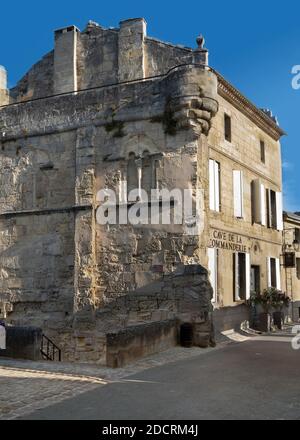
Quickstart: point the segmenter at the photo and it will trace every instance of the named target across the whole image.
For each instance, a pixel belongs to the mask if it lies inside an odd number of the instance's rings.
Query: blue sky
[[[29,0],[25,2],[12,1],[1,3],[0,30],[0,63],[8,69],[10,87],[14,85],[34,62],[53,47],[53,30],[73,23],[82,30],[90,18],[106,27],[117,26],[121,19],[144,16],[148,24],[148,34],[166,41],[196,47],[195,38],[199,33],[203,33],[206,39],[206,45],[210,51],[210,65],[215,68],[258,106],[270,108],[279,119],[280,124],[289,134],[282,141],[284,188],[284,205],[286,210],[300,211],[300,173],[297,168],[300,163],[300,126],[299,122],[300,92],[291,88],[291,70],[293,65],[300,64],[300,4],[292,0],[288,2],[253,0],[247,3],[234,0],[207,2],[197,0],[182,2],[166,0],[122,1],[62,1],[40,2]]]

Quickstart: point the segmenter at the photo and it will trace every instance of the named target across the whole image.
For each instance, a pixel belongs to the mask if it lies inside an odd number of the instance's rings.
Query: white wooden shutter
[[[214,170],[215,186],[214,184],[215,192],[215,211],[218,212],[220,211],[220,178],[219,174],[220,170],[219,166],[220,167],[219,163],[215,161],[214,164]]]
[[[252,208],[253,222],[256,223],[266,226],[266,193],[264,185],[262,184],[261,183],[260,179],[255,179],[257,180],[252,181]]]
[[[209,200],[210,210],[215,210],[215,176],[214,178],[215,170],[215,166],[214,161],[210,159],[209,162]]]
[[[239,257],[238,259],[239,254],[238,253],[234,253],[233,256],[234,260],[233,264],[234,270],[234,291],[235,301],[240,301],[239,290],[240,292],[239,283]]]
[[[214,211],[219,212],[220,210],[220,188],[219,167],[219,163],[211,159],[209,161],[209,199],[210,209]]]
[[[279,290],[281,290],[281,277],[280,268],[281,270],[280,263],[280,259],[278,258],[275,259],[276,263],[276,288]]]
[[[266,194],[265,187],[262,183],[260,186],[260,206],[261,224],[264,226],[266,226]]]
[[[243,175],[242,171],[233,170],[233,186],[234,208],[234,216],[238,218],[243,218]]]
[[[250,299],[251,287],[251,270],[250,259],[250,255],[251,254],[247,253],[245,255],[246,259],[245,257],[246,271],[245,269],[246,275],[246,300]]]
[[[267,257],[267,287],[271,287],[272,282],[271,279],[271,258],[269,257]]]
[[[272,228],[272,212],[271,195],[271,191],[270,189],[266,189],[266,223],[269,228]]]
[[[212,302],[216,302],[217,298],[217,250],[214,248],[208,248],[208,263],[209,277],[211,285],[213,289],[213,297]]]
[[[277,218],[276,220],[277,226],[276,226],[278,231],[283,231],[283,214],[282,197],[282,193],[280,192],[276,192],[276,214]]]

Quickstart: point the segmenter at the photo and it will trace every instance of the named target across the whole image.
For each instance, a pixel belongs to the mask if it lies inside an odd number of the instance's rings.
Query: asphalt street
[[[221,349],[199,356],[156,367],[94,389],[35,412],[25,417],[27,419],[60,419],[81,420],[85,419],[100,420],[151,420],[252,419],[300,419],[300,351],[293,350],[289,342],[251,341],[228,345]]]

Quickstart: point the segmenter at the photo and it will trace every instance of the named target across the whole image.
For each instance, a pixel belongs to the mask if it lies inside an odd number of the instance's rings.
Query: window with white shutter
[[[210,159],[209,162],[209,197],[210,209],[213,211],[220,212],[220,163],[214,160]]]
[[[234,259],[234,300],[238,302],[239,301],[250,299],[251,273],[250,254],[246,253],[233,253]]]
[[[283,231],[283,208],[282,197],[282,193],[280,192],[276,192],[276,217],[277,215],[276,223],[276,227],[278,231]]]
[[[209,278],[211,285],[213,289],[213,297],[212,302],[216,303],[217,299],[218,278],[218,250],[215,248],[208,248],[208,264]]]
[[[238,218],[242,218],[244,217],[243,196],[243,173],[242,171],[234,170],[233,173],[233,188],[234,210],[234,216]]]
[[[266,195],[265,186],[261,183],[260,179],[255,179],[257,180],[252,181],[251,185],[252,197],[252,215],[253,223],[257,223],[266,226]]]
[[[268,287],[271,287],[276,288],[281,291],[281,280],[280,263],[280,259],[278,258],[268,257],[267,260],[267,277]]]

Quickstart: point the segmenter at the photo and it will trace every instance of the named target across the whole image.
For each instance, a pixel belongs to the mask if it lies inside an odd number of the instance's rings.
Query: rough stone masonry
[[[121,182],[126,180],[128,189],[139,186],[147,191],[164,188],[171,189],[207,189],[207,139],[212,119],[218,110],[216,74],[208,67],[208,54],[199,36],[195,50],[162,42],[146,36],[146,22],[141,18],[122,21],[118,29],[106,29],[91,21],[82,33],[74,26],[56,30],[54,49],[35,64],[13,89],[6,90],[6,70],[0,69],[0,312],[10,324],[38,326],[62,348],[64,359],[106,363],[108,355],[115,366],[126,362],[112,334],[121,336],[122,350],[129,339],[132,357],[139,356],[177,342],[172,328],[183,322],[193,322],[195,331],[195,345],[208,346],[212,339],[211,310],[212,289],[208,281],[205,242],[208,226],[204,217],[203,232],[199,235],[187,235],[185,225],[128,225],[102,226],[96,223],[97,193],[101,188],[113,189],[122,199]],[[203,212],[207,209],[208,199],[204,195]],[[149,338],[143,338],[143,325]]]

